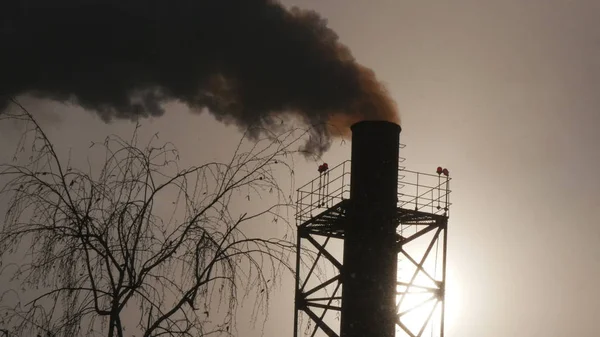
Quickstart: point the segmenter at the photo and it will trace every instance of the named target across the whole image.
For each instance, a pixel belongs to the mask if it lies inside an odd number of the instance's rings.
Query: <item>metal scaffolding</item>
[[[294,336],[362,337],[409,336],[444,336],[444,305],[446,270],[447,228],[449,213],[450,178],[445,174],[427,174],[407,170],[396,164],[383,169],[387,171],[372,178],[366,176],[366,167],[378,169],[353,150],[353,160],[361,163],[344,162],[324,172],[320,172],[319,176],[298,189],[296,219],[298,225],[295,299]],[[368,190],[357,197],[358,190],[381,187],[393,176],[398,185],[392,184],[396,197],[391,207],[376,209],[390,194],[377,201]],[[397,147],[394,153],[386,150],[385,156],[395,155],[398,162]],[[363,206],[356,200],[367,199]],[[395,174],[390,174],[391,167],[396,169]],[[388,225],[373,226],[382,222]],[[352,169],[357,172],[352,178]]]

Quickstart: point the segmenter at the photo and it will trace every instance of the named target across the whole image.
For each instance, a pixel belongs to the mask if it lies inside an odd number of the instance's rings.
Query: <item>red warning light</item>
[[[437,167],[437,170],[436,171],[438,175],[442,174],[443,170],[442,167]]]
[[[448,169],[444,168],[443,171],[442,171],[445,176],[449,176],[449,172]]]

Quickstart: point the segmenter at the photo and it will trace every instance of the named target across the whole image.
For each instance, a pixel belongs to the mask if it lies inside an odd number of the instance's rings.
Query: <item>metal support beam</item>
[[[400,127],[392,122],[358,122],[353,126],[352,161],[343,163],[328,171],[325,180],[322,174],[299,189],[296,216],[298,227],[294,328],[294,337],[404,337],[443,336],[444,331],[447,227],[449,199],[448,176],[443,184],[438,175],[416,173],[416,183],[408,179],[413,172],[401,170],[403,193],[399,193],[398,167]],[[398,269],[403,265],[408,266],[405,270]],[[344,184],[350,180],[350,188]]]

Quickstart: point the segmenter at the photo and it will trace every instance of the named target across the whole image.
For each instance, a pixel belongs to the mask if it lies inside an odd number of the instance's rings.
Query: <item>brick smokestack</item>
[[[395,300],[397,273],[397,255],[395,247],[395,236],[397,203],[399,143],[400,125],[391,122],[381,121],[363,121],[352,125],[351,195],[344,241],[344,267],[342,277],[341,337],[393,337],[395,333],[395,323],[396,319]]]

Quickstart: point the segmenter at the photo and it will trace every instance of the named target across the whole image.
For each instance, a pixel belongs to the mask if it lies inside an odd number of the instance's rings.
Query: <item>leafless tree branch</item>
[[[47,135],[29,112],[15,101],[21,112],[1,115],[0,120],[16,120],[26,123],[27,127],[11,163],[0,164],[0,196],[9,202],[0,234],[0,263],[17,254],[23,258],[0,271],[21,288],[2,294],[3,302],[15,304],[0,307],[0,326],[13,335],[68,336],[127,336],[131,330],[142,336],[206,336],[228,332],[234,323],[240,293],[244,299],[252,293],[260,311],[265,308],[271,286],[284,270],[293,272],[289,259],[295,248],[293,239],[269,238],[248,235],[244,226],[260,225],[260,221],[275,221],[290,233],[289,210],[292,191],[282,187],[280,178],[293,176],[293,155],[300,140],[306,133],[293,130],[267,136],[250,143],[244,135],[228,163],[213,162],[181,169],[178,151],[172,143],[160,143],[157,135],[144,145],[140,143],[138,126],[129,140],[112,135],[100,143],[92,143],[90,147],[103,149],[104,159],[100,169],[82,170],[61,159]],[[268,195],[274,203],[257,202],[252,212],[239,213],[232,202],[254,202]],[[209,317],[221,304],[226,307],[218,322]],[[29,156],[25,165],[17,162],[24,154]]]

